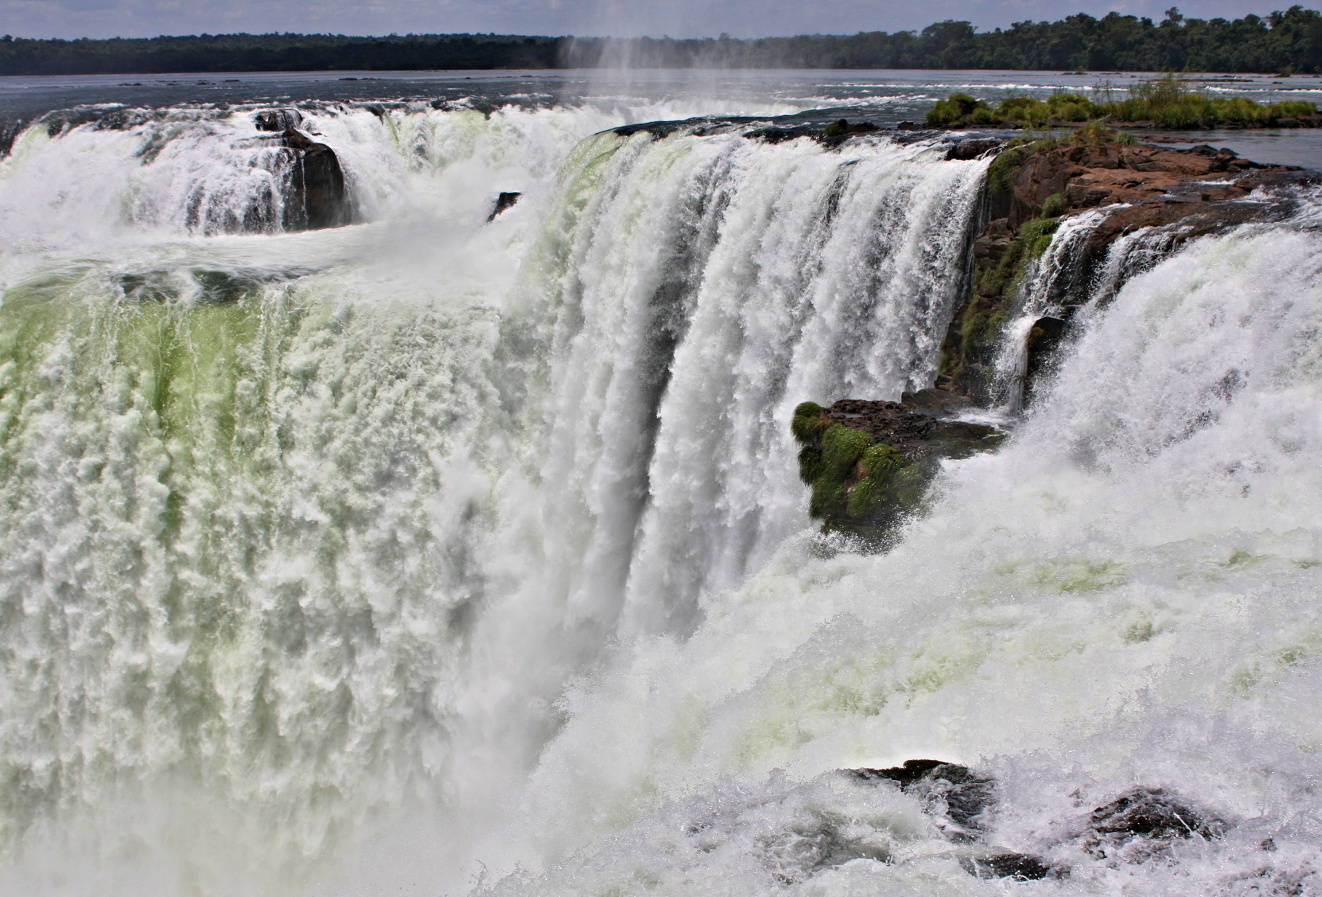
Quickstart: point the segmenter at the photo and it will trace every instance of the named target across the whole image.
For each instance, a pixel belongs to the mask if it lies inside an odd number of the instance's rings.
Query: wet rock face
[[[1038,857],[1010,852],[1001,852],[983,856],[972,856],[961,858],[961,866],[969,873],[980,879],[1007,879],[1015,881],[1033,881],[1048,878],[1059,878],[1064,876],[1064,871],[1048,864]]]
[[[1043,858],[984,844],[998,801],[997,787],[994,780],[962,765],[927,759],[907,760],[902,766],[884,769],[864,768],[845,770],[846,775],[871,783],[891,783],[923,803],[925,813],[931,817],[945,838],[957,844],[965,845],[968,851],[959,856],[960,865],[968,873],[980,879],[1002,879],[1025,881],[1066,877],[1069,869],[1053,865]]]
[[[487,218],[488,224],[502,213],[516,204],[522,195],[522,192],[501,192],[498,196],[492,211]]]
[[[885,769],[860,768],[848,771],[853,775],[866,781],[890,781],[900,786],[903,791],[922,800],[927,813],[932,816],[945,836],[955,842],[968,842],[976,840],[984,834],[988,823],[988,817],[996,802],[995,782],[961,765],[932,760],[908,760],[903,766]]]
[[[293,164],[289,184],[289,194],[285,198],[283,228],[289,231],[320,229],[341,226],[352,222],[354,217],[343,172],[337,157],[331,147],[313,141],[309,136],[292,127],[284,131],[279,138],[281,145],[294,153]]]
[[[904,516],[920,509],[928,485],[945,458],[961,458],[993,448],[1004,435],[992,427],[952,419],[959,405],[957,397],[942,398],[938,391],[926,390],[901,402],[840,400],[827,409],[808,401],[796,408],[791,430],[801,447],[799,462],[801,479],[811,488],[810,515],[822,521],[824,528],[851,532],[883,548],[888,531]]]
[[[1207,839],[1217,838],[1225,833],[1228,824],[1211,814],[1195,808],[1185,801],[1158,788],[1135,788],[1093,811],[1081,839],[1082,846],[1091,854],[1103,859],[1117,859],[1127,862],[1140,862],[1155,854],[1168,850],[1175,842],[1197,837]]]
[[[253,118],[255,127],[260,131],[271,132],[282,132],[300,127],[303,122],[302,113],[296,109],[290,108],[288,109],[274,109],[262,110],[254,114]]]

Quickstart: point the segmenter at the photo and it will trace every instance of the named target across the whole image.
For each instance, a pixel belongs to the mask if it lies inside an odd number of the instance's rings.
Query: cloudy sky
[[[245,32],[322,32],[356,34],[484,32],[534,34],[715,36],[724,32],[736,37],[821,33],[914,30],[944,19],[967,19],[984,30],[1022,20],[1055,20],[1077,11],[1099,16],[1112,11],[1161,19],[1174,2],[1186,16],[1235,18],[1248,13],[1262,14],[1291,5],[1296,0],[1269,0],[1264,4],[1243,0],[1027,0],[675,0],[0,0],[0,32],[26,37],[96,37]]]

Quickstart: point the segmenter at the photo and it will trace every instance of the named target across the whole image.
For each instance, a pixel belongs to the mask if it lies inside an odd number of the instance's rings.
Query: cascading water
[[[1322,543],[1317,526],[1322,374],[1322,243],[1315,232],[1277,227],[1206,239],[1130,282],[1089,328],[1036,412],[1002,452],[948,465],[932,511],[885,557],[818,557],[807,538],[791,539],[746,585],[714,600],[691,639],[642,642],[568,699],[570,722],[544,754],[506,841],[495,894],[668,893],[1003,893],[1011,886],[1067,893],[1304,894],[1318,888],[1317,748],[1318,613]],[[978,765],[999,783],[988,840],[999,848],[1045,858],[1061,876],[1036,886],[981,881],[966,870],[977,849],[950,842],[911,796],[829,772],[844,767],[884,767],[928,755]],[[1218,815],[1221,827],[1179,838],[1153,855],[1106,854],[1086,841],[1089,812],[1138,786],[1164,790]]]
[[[942,153],[876,138],[829,150],[807,140],[765,145],[728,128],[653,134],[578,136],[617,122],[592,107],[494,111],[325,108],[302,125],[336,151],[364,225],[312,233],[267,233],[210,237],[195,215],[201,190],[224,223],[274,190],[247,115],[177,111],[112,128],[29,129],[0,167],[4,236],[0,382],[1,638],[0,823],[7,857],[0,888],[21,893],[301,893],[346,875],[416,875],[462,885],[465,851],[492,825],[564,715],[558,701],[568,680],[603,663],[608,646],[697,631],[710,607],[805,524],[786,421],[801,397],[897,396],[933,379],[941,329],[957,301],[984,162],[944,162]],[[408,870],[353,872],[352,847],[418,827],[422,817],[440,845],[401,860]],[[497,188],[523,192],[519,205],[483,227]]]

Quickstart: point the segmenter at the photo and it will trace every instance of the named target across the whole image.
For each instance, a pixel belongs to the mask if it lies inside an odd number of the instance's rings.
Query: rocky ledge
[[[956,419],[953,415],[969,403],[960,397],[933,389],[905,395],[900,402],[856,400],[840,400],[827,409],[808,401],[795,409],[792,430],[801,448],[798,461],[802,480],[813,489],[809,513],[825,522],[826,529],[848,531],[869,540],[882,540],[895,522],[920,508],[928,485],[944,459],[966,457],[995,447],[1004,434],[992,427]]]
[[[1191,238],[1256,221],[1280,220],[1294,208],[1293,191],[1282,189],[1316,181],[1318,174],[1294,167],[1262,165],[1239,157],[1233,151],[1205,146],[1183,149],[1110,140],[1089,143],[1052,139],[1010,144],[992,162],[985,190],[985,223],[973,244],[973,272],[966,300],[956,312],[943,345],[939,385],[985,405],[996,400],[991,371],[1008,317],[1019,311],[1018,286],[1035,259],[1046,250],[1056,229],[1070,216],[1089,211],[1096,217],[1069,248],[1069,257],[1051,286],[1052,295],[1033,297],[1053,312],[1028,331],[1029,379],[1024,388],[1030,402],[1035,378],[1050,367],[1048,355],[1064,340],[1074,311],[1091,298],[1097,275],[1118,239],[1146,228],[1153,229],[1147,246],[1149,263]],[[1121,268],[1124,259],[1110,259]]]
[[[290,152],[294,164],[285,201],[283,226],[286,231],[306,230],[336,227],[352,223],[354,216],[341,166],[335,153],[329,146],[315,141],[305,133],[293,127],[288,127],[276,138],[261,138],[273,141]]]
[[[995,448],[1004,435],[998,430],[956,419],[962,411],[1004,403],[993,374],[1008,322],[1034,306],[1041,310],[1036,320],[1025,320],[1023,381],[1016,386],[1026,404],[1053,365],[1058,348],[1069,341],[1074,312],[1088,300],[1107,301],[1095,291],[1102,265],[1130,272],[1125,259],[1109,258],[1123,237],[1142,231],[1150,237],[1137,257],[1147,265],[1191,238],[1257,221],[1279,220],[1293,211],[1298,186],[1317,181],[1318,174],[1294,167],[1259,165],[1225,149],[1201,146],[1186,150],[1140,144],[1104,134],[1087,139],[1015,141],[1002,148],[990,167],[984,193],[982,225],[971,241],[972,266],[964,301],[955,311],[944,340],[936,387],[894,402],[846,400],[825,408],[808,401],[797,407],[791,427],[800,447],[800,476],[811,489],[810,514],[827,529],[854,532],[882,548],[894,523],[921,509],[928,484],[944,460]],[[1092,216],[1088,226],[1077,231],[1045,296],[1022,297],[1019,287],[1064,220],[1084,212]],[[983,137],[951,145],[949,158],[972,158],[997,149]]]

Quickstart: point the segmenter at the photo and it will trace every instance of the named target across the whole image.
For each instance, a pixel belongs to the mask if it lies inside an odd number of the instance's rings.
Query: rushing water
[[[294,234],[242,210],[283,199],[282,169],[244,106],[179,104],[20,132],[0,171],[0,893],[47,895],[986,893],[1312,893],[1318,841],[1319,651],[1322,249],[1309,215],[1112,265],[1066,364],[1002,452],[946,465],[926,513],[885,556],[837,552],[812,533],[787,422],[798,401],[896,397],[934,382],[941,338],[963,288],[985,161],[951,162],[932,144],[861,136],[834,150],[803,139],[769,144],[722,123],[622,135],[606,129],[641,120],[855,108],[881,120],[932,86],[818,78],[716,102],[637,85],[575,86],[575,99],[486,86],[479,99],[371,104],[309,91],[305,127],[337,152],[362,224]],[[977,880],[913,797],[831,773],[925,756],[972,764],[998,782],[990,842],[1071,868],[1069,877],[1019,885]],[[1227,821],[1224,837],[1191,839],[1144,863],[1107,862],[1079,846],[1079,819],[1133,785],[1162,786]],[[499,191],[521,191],[518,204],[486,223]],[[1063,235],[1039,278],[1069,261]]]

